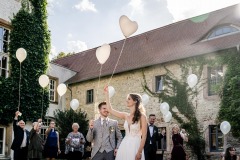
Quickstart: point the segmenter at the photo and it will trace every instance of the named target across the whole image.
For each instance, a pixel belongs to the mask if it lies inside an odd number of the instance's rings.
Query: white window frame
[[[49,101],[52,102],[56,102],[57,101],[57,97],[55,96],[57,96],[56,92],[57,80],[55,79],[50,78],[49,85]],[[54,100],[51,100],[50,97],[52,91],[54,94]],[[51,81],[54,81],[54,88],[52,89],[50,88],[51,84]]]
[[[5,78],[8,78],[9,76],[9,57],[7,53],[0,53],[0,61],[1,61],[0,65],[1,63],[0,68],[0,78],[2,75],[2,70],[5,70],[6,71],[6,75]],[[2,60],[3,58],[7,58],[7,62],[6,60],[7,65],[6,68],[3,68],[2,64]]]
[[[2,146],[3,150],[1,155],[0,153],[0,156],[4,156],[5,155],[5,151],[6,137],[6,127],[0,127],[1,128],[3,128],[3,148]]]

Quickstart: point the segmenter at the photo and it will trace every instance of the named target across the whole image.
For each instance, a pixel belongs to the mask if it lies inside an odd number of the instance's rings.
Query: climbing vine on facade
[[[12,28],[10,36],[9,52],[10,64],[10,77],[6,79],[2,77],[0,79],[0,88],[1,92],[0,97],[0,123],[6,125],[12,121],[14,113],[17,109],[18,105],[18,90],[20,70],[20,66],[15,54],[18,48],[24,48],[27,52],[27,58],[22,63],[21,98],[20,112],[22,112],[22,119],[27,120],[35,120],[41,116],[42,105],[43,107],[43,114],[44,116],[49,105],[48,94],[47,88],[45,91],[45,94],[43,95],[42,89],[38,83],[38,79],[40,75],[45,74],[48,66],[48,57],[50,50],[50,35],[47,24],[47,0],[22,0],[22,7],[18,13],[14,17],[11,22]],[[43,102],[42,99],[42,94],[43,96]]]

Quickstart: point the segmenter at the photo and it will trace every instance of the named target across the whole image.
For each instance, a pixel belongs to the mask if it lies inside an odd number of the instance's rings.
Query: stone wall
[[[145,77],[149,88],[151,88],[153,92],[155,88],[155,76],[163,75],[166,74],[166,70],[164,69],[163,65],[156,65],[154,66],[136,70],[114,75],[110,85],[114,87],[116,91],[115,95],[111,98],[112,106],[116,109],[124,112],[128,112],[128,108],[126,106],[126,98],[128,93],[139,93],[142,95],[144,92],[142,85],[143,81],[143,76],[142,71],[144,70]],[[199,85],[199,92],[198,96],[193,99],[193,104],[198,104],[193,107],[195,107],[197,119],[199,120],[200,124],[199,123],[200,130],[205,138],[206,142],[206,151],[209,152],[209,125],[214,125],[220,123],[215,121],[216,120],[219,109],[220,100],[218,96],[208,96],[207,91],[207,66],[204,67]],[[102,101],[104,101],[103,88],[108,83],[109,77],[102,77],[98,87],[98,79],[92,80],[71,85],[69,86],[72,88],[73,98],[77,98],[79,100],[81,109],[87,112],[89,119],[94,119],[97,109],[94,103],[92,104],[86,104],[86,91],[90,89],[94,89],[94,102],[97,104]],[[173,119],[170,123],[166,124],[167,123],[161,121],[162,117],[159,106],[160,106],[159,99],[155,97],[150,97],[150,100],[146,107],[147,115],[155,113],[157,117],[156,125],[160,127],[166,125],[170,132],[172,124],[176,123],[176,120]],[[181,69],[179,65],[175,62],[164,64],[174,75],[176,77],[180,79],[181,75]],[[66,105],[69,109],[70,97],[70,93],[67,93],[66,100]],[[119,124],[122,129],[124,120],[119,120]],[[210,54],[206,56],[214,57],[214,54]],[[167,141],[171,141],[170,135]],[[224,66],[224,71],[226,70],[226,66]],[[181,116],[181,112],[177,114]],[[97,87],[98,89],[98,96],[97,93]],[[111,117],[115,119],[115,117]]]

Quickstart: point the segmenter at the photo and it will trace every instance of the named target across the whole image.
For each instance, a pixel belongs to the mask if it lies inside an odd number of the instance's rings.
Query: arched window
[[[230,25],[228,26],[222,26],[215,29],[209,34],[208,35],[206,39],[208,39],[217,38],[217,37],[225,35],[230,34],[237,32],[238,32],[240,31],[239,28],[238,28],[234,26]]]

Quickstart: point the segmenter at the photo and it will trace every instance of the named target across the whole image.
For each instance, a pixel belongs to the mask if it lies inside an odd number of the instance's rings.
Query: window
[[[163,76],[156,76],[155,78],[156,86],[155,84],[156,88],[155,86],[155,92],[159,93],[160,92],[163,90]]]
[[[92,88],[91,90],[87,90],[87,95],[86,99],[87,97],[86,102],[87,104],[92,103],[93,103],[94,95],[94,91]]]
[[[158,129],[158,133],[160,137],[160,141],[158,141],[157,146],[158,150],[166,150],[167,148],[167,140],[166,135],[167,135],[166,131],[166,127],[159,127]]]
[[[8,56],[3,55],[2,57],[0,54],[0,76],[3,77],[7,78],[9,74],[8,67]]]
[[[2,27],[0,27],[0,76],[7,78],[8,76],[8,58],[7,54],[9,41],[9,30],[6,29]]]
[[[208,96],[215,95],[217,95],[222,83],[223,79],[223,68],[222,66],[220,67],[208,67]]]
[[[43,121],[41,128],[41,136],[43,139],[44,141],[46,138],[46,137],[45,133],[49,126],[52,119],[50,118],[46,118],[45,121]]]
[[[237,32],[239,32],[239,29],[236,27],[229,25],[231,26],[223,26],[219,27],[214,30],[208,35],[207,39],[210,39],[215,38],[220,36],[229,34]]]
[[[0,128],[0,156],[3,155],[4,155],[5,151],[5,135],[6,133],[5,128],[1,127]]]
[[[50,79],[49,86],[49,100],[52,102],[56,102],[57,100],[56,95],[57,97],[56,90],[56,85],[57,81],[53,79]]]
[[[222,132],[220,131],[220,127],[216,125],[210,125],[209,128],[209,137],[210,151],[213,152],[219,152],[223,151],[223,145],[224,141]]]
[[[0,27],[0,53],[7,53],[8,49],[9,37],[9,30],[6,29],[2,27]]]

